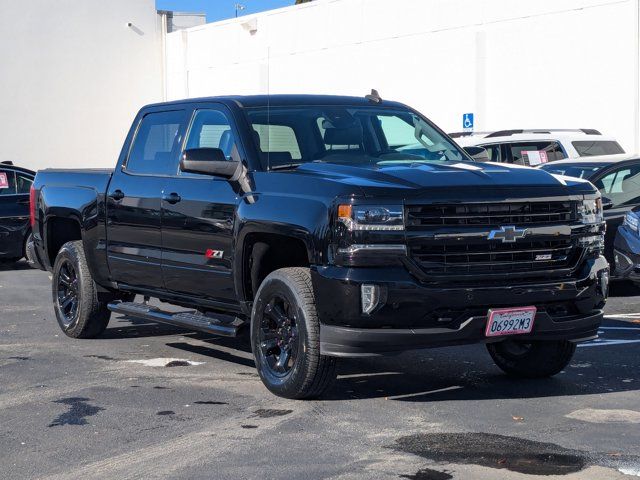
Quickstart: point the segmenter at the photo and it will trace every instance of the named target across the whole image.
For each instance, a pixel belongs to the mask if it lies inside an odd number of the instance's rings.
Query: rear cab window
[[[268,163],[273,166],[278,165],[284,165],[292,162],[301,160],[302,156],[299,143],[295,133],[292,127],[286,125],[253,123],[253,129],[255,138],[262,156],[268,159]]]
[[[604,141],[576,141],[572,142],[573,147],[575,148],[579,156],[583,157],[588,156],[597,156],[621,154],[625,153],[624,149],[615,141]]]

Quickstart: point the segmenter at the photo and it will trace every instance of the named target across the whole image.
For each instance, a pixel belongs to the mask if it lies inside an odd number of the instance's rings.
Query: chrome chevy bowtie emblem
[[[517,228],[514,226],[503,226],[499,229],[490,231],[488,237],[489,240],[499,240],[505,243],[512,243],[519,239],[523,238],[528,234],[528,229],[521,228]]]

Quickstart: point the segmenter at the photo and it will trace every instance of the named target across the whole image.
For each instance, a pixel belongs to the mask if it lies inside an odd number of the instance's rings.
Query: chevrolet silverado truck
[[[112,312],[222,336],[237,336],[247,329],[260,378],[270,391],[285,398],[310,398],[322,395],[336,376],[336,358],[381,355],[432,347],[485,343],[494,362],[509,375],[529,378],[555,375],[569,363],[578,342],[596,338],[608,292],[609,266],[602,255],[604,227],[600,194],[589,182],[519,166],[477,162],[424,116],[405,105],[372,95],[365,97],[278,95],[200,98],[145,106],[135,117],[114,170],[50,170],[38,171],[31,194],[31,217],[37,262],[52,273],[53,305],[59,326],[71,338],[98,337],[106,328]]]

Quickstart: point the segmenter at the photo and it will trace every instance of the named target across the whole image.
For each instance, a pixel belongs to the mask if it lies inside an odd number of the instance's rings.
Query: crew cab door
[[[177,158],[174,167],[175,175],[168,179],[164,187],[162,203],[162,219],[163,275],[166,289],[179,294],[197,296],[226,306],[238,304],[231,270],[233,255],[233,227],[238,197],[231,184],[225,179],[204,175],[181,172]],[[229,160],[238,156],[239,137],[230,112],[224,105],[215,106],[208,105],[204,109],[194,109],[191,122],[183,149],[210,147],[222,149]]]
[[[161,197],[165,182],[178,156],[186,125],[187,113],[185,109],[167,110],[148,110],[139,122],[136,133],[120,168],[116,168],[107,192],[107,254],[112,280],[133,286],[151,289],[163,289],[163,284],[161,264],[162,258],[161,225]]]

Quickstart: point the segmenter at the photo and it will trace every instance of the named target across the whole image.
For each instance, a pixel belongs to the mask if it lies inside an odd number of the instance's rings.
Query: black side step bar
[[[108,304],[108,309],[112,312],[169,324],[185,328],[191,330],[229,337],[236,337],[240,328],[246,323],[237,317],[217,314],[217,318],[191,312],[183,312],[173,313],[164,311],[154,306],[141,303],[127,302],[122,302],[116,301]]]

